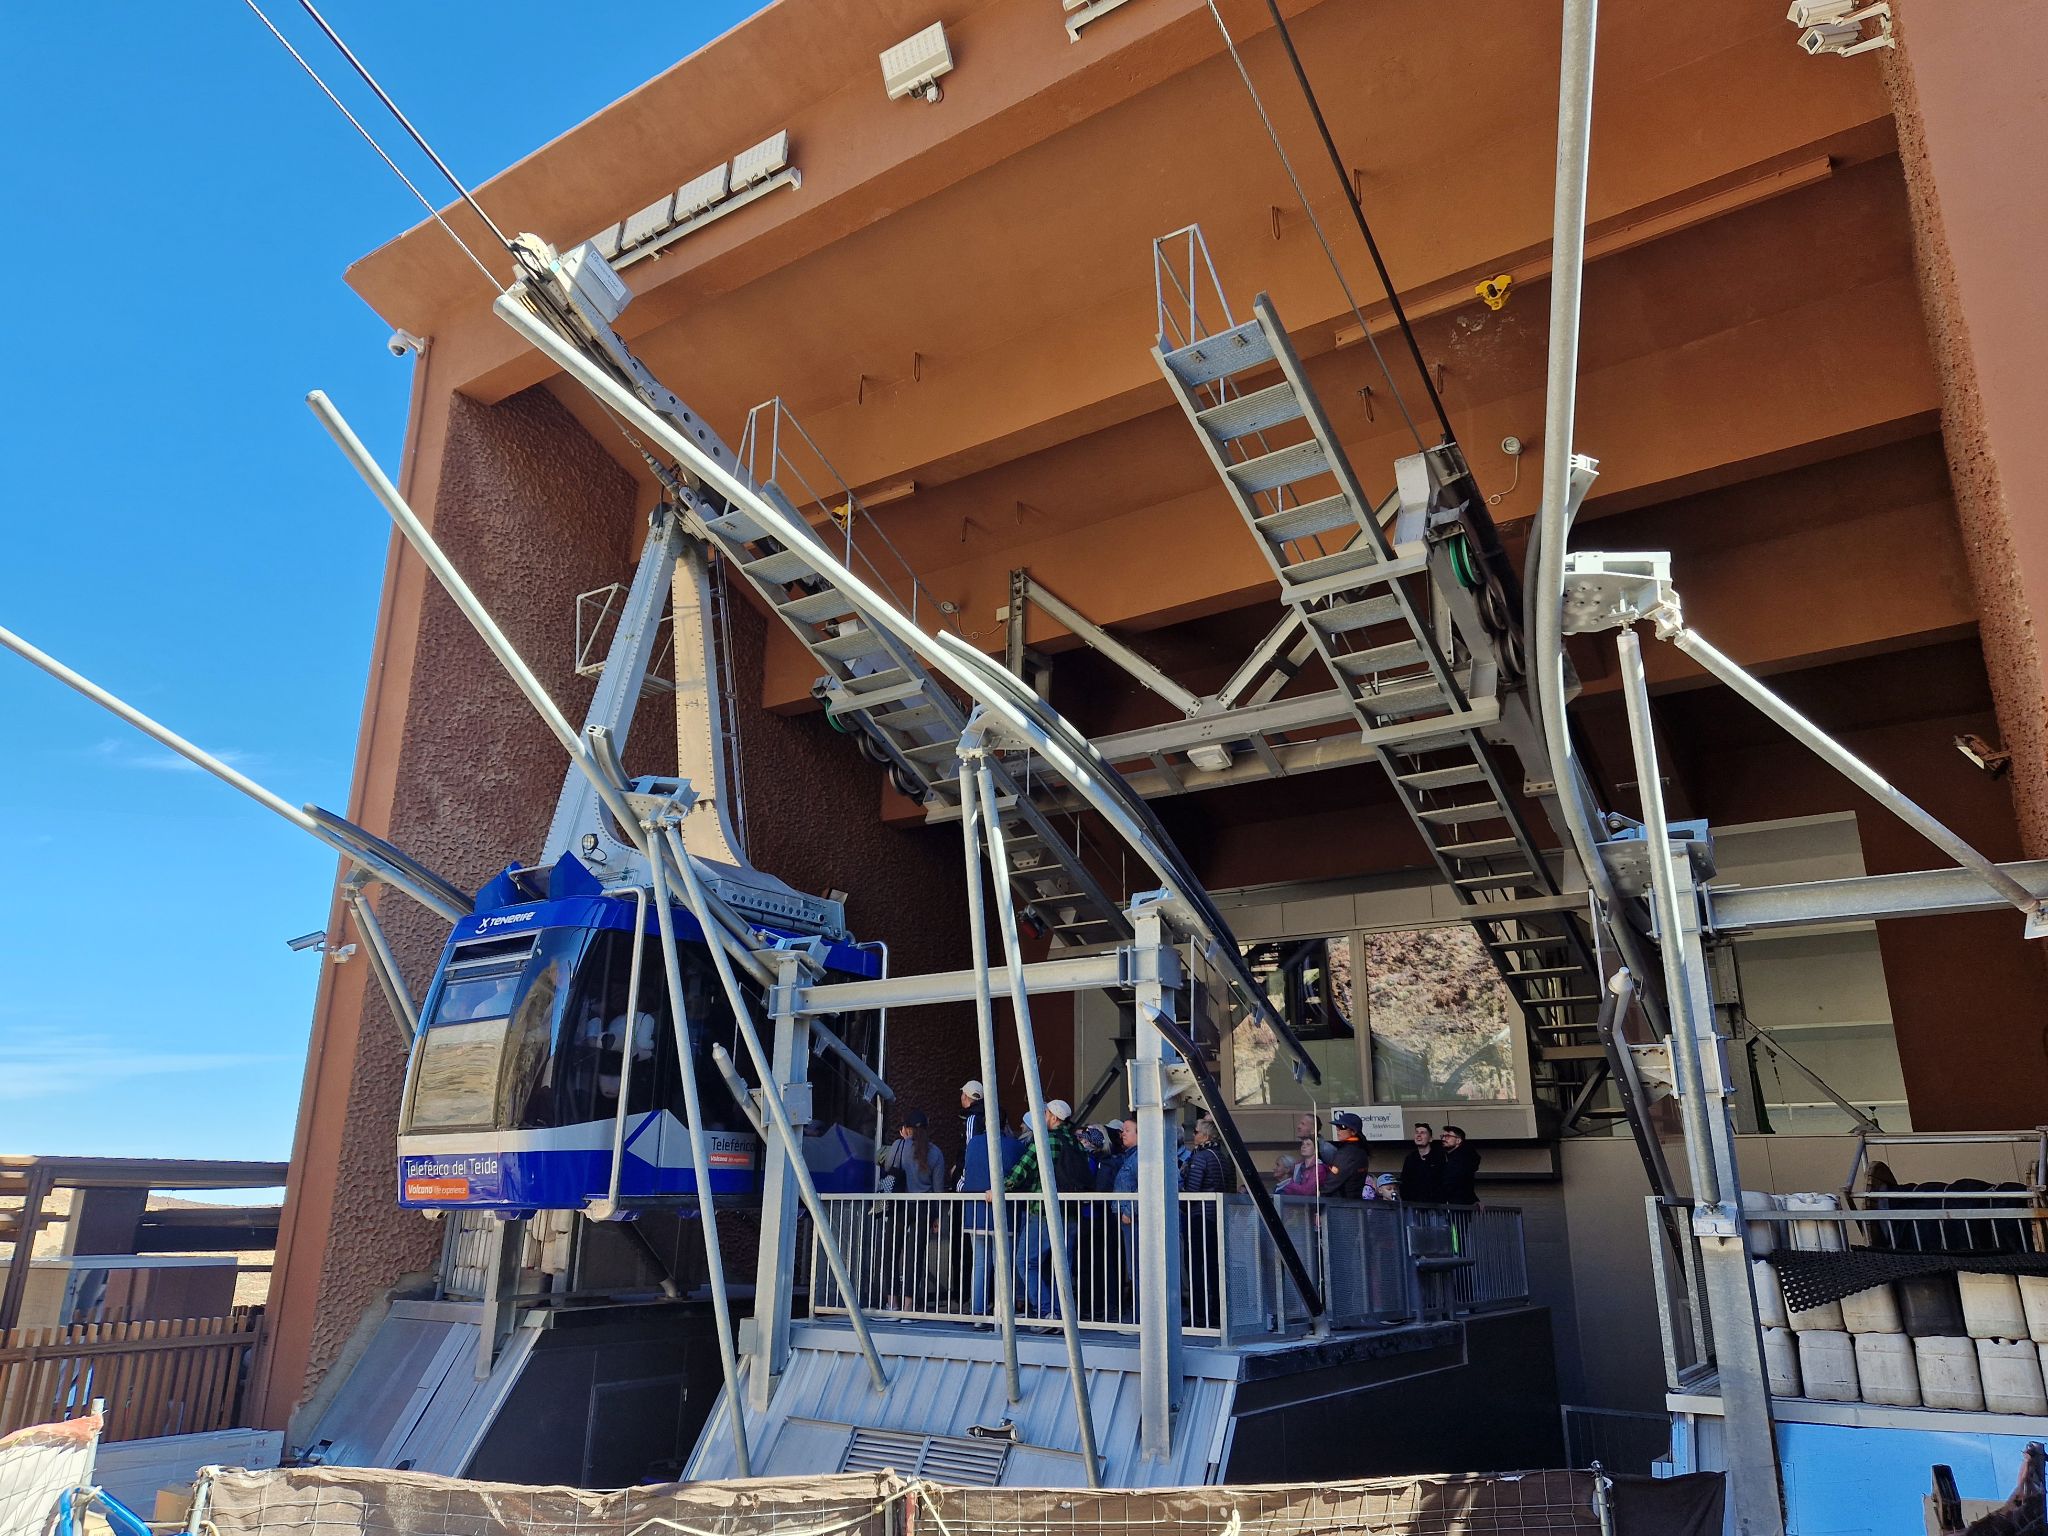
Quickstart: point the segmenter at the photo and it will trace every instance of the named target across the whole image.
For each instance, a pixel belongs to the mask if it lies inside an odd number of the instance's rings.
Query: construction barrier
[[[1104,1491],[963,1487],[903,1478],[890,1472],[641,1487],[610,1493],[480,1482],[370,1469],[290,1468],[267,1472],[215,1471],[200,1480],[198,1518],[210,1521],[218,1536],[1021,1536],[1028,1531],[1097,1536],[1213,1531],[1233,1536],[1522,1536],[1526,1533],[1581,1533],[1585,1536],[1706,1536],[1721,1529],[1722,1480],[1714,1474],[1657,1481],[1574,1471],[1413,1476],[1321,1485],[1259,1485]]]

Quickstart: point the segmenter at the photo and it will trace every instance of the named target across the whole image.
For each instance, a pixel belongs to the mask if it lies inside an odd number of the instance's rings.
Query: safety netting
[[[1655,1481],[1575,1471],[1417,1476],[1322,1484],[1248,1485],[1109,1491],[958,1487],[883,1472],[642,1487],[610,1492],[478,1482],[374,1469],[289,1468],[263,1472],[213,1471],[201,1479],[202,1516],[220,1536],[855,1536],[1022,1536],[1026,1531],[1115,1536],[1211,1531],[1239,1536],[1520,1536],[1525,1533],[1643,1536],[1720,1530],[1722,1487],[1718,1474]]]

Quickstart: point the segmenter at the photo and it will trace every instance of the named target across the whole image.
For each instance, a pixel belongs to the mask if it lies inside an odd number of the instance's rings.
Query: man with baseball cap
[[[1052,1248],[1042,1209],[1035,1200],[1026,1204],[1018,1241],[1018,1267],[1027,1311],[1038,1318],[1057,1317],[1056,1291],[1048,1268]],[[1068,1122],[1073,1110],[1065,1100],[1053,1099],[1045,1103],[1045,1130],[1051,1155],[1054,1188],[1067,1192],[1085,1192],[1092,1186],[1086,1156]],[[1017,1196],[1040,1194],[1045,1188],[1034,1139],[1027,1135],[1022,1156],[1004,1181],[1005,1193]],[[1024,1117],[1027,1134],[1032,1129],[1032,1114]],[[1069,1233],[1070,1262],[1072,1241]]]
[[[1363,1122],[1356,1113],[1339,1110],[1332,1118],[1335,1147],[1333,1155],[1324,1165],[1321,1193],[1326,1198],[1364,1199],[1366,1186],[1370,1183],[1369,1148],[1363,1139]]]
[[[963,1145],[981,1134],[984,1127],[983,1103],[985,1095],[983,1084],[978,1080],[969,1080],[960,1087],[960,1114],[963,1130],[962,1139]]]

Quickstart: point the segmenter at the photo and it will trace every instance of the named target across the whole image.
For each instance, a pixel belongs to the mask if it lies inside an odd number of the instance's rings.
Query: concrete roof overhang
[[[500,224],[568,243],[612,223],[724,156],[787,126],[803,186],[769,195],[632,268],[622,332],[654,370],[733,440],[749,407],[779,393],[856,487],[916,485],[884,516],[914,565],[991,645],[1007,569],[1024,563],[1099,621],[1159,625],[1256,601],[1270,586],[1157,377],[1151,238],[1198,221],[1235,302],[1271,292],[1371,482],[1408,442],[1353,320],[1201,0],[1142,0],[1067,41],[1056,1],[783,0],[477,190]],[[1895,178],[1858,171],[1893,148],[1886,96],[1873,70],[1818,67],[1796,49],[1775,0],[1740,0],[1682,27],[1652,0],[1619,0],[1602,11],[1580,438],[1605,464],[1590,516],[1702,489],[1927,428],[1935,405]],[[1506,461],[1482,455],[1505,431],[1539,442],[1557,55],[1556,17],[1545,7],[1501,4],[1452,23],[1428,0],[1354,4],[1283,4],[1396,275],[1484,480],[1505,478]],[[489,290],[442,230],[425,223],[356,264],[348,280],[391,322],[433,336],[433,387],[491,401],[548,379],[546,367],[488,312]],[[1235,0],[1222,8],[1371,321],[1385,309],[1262,6]],[[958,65],[940,105],[883,100],[875,53],[936,16],[946,22]],[[766,680],[771,705],[808,703],[806,658],[777,634]],[[577,391],[552,381],[563,401],[632,469],[633,451]],[[1474,278],[1515,271],[1522,287],[1499,315],[1470,298]],[[1535,507],[1527,492],[1495,509],[1510,522]],[[1414,377],[1395,356],[1395,379],[1414,400]]]

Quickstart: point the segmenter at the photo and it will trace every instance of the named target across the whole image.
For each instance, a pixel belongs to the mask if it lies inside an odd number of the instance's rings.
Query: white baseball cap
[[[1046,1109],[1049,1117],[1056,1120],[1064,1121],[1072,1117],[1072,1107],[1068,1102],[1060,1099],[1055,1099],[1047,1102]]]
[[[979,1101],[984,1098],[984,1089],[982,1083],[977,1080],[969,1080],[961,1086],[960,1093],[964,1097]]]

